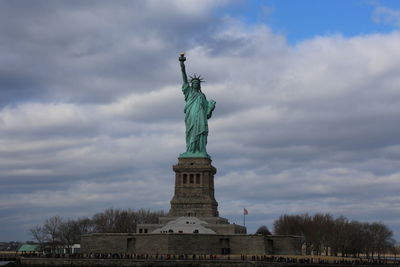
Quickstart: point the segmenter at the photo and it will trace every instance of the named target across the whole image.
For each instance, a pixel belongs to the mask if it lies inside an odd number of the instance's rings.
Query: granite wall
[[[85,254],[94,253],[123,253],[146,254],[194,254],[198,255],[205,254],[235,254],[258,255],[272,254],[279,255],[301,255],[301,248],[300,237],[292,236],[273,236],[251,235],[226,235],[204,234],[178,234],[174,233],[168,234],[127,234],[109,233],[103,234],[97,233],[82,236],[81,247],[81,252]]]

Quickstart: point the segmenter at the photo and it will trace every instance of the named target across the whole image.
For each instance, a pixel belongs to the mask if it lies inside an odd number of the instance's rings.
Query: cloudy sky
[[[208,98],[216,100],[217,106],[209,125],[208,151],[218,171],[215,182],[220,215],[241,224],[243,207],[248,208],[247,225],[251,233],[264,224],[271,228],[274,220],[282,214],[326,212],[360,221],[382,221],[394,231],[396,239],[400,240],[400,3],[396,1],[347,0],[335,1],[302,0],[226,1],[151,0],[147,1],[39,1],[0,1],[0,241],[31,239],[27,229],[53,215],[71,218],[90,216],[107,208],[143,208],[168,210],[173,193],[174,175],[171,167],[184,150],[184,103],[178,58],[179,52],[186,52],[188,73],[202,74],[206,80],[203,89]]]

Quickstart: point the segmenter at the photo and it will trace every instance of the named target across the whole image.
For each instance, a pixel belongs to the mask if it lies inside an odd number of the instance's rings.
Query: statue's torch
[[[180,53],[179,61],[182,62],[186,61],[185,53]]]

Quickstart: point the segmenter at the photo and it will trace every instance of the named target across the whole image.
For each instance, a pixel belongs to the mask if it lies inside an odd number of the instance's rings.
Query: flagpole
[[[245,216],[248,215],[248,212],[246,208],[243,208],[243,226],[245,226]]]

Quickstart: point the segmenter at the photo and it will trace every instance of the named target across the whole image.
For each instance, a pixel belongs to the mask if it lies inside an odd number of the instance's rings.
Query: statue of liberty
[[[182,89],[186,102],[184,110],[185,115],[186,137],[186,152],[179,155],[182,158],[200,157],[211,158],[207,153],[206,148],[208,132],[208,124],[207,120],[211,118],[216,102],[213,100],[208,101],[201,90],[201,82],[203,82],[202,78],[199,76],[190,77],[190,85],[189,83],[185,69],[185,65],[184,63],[186,59],[183,52],[179,58],[182,74],[183,82]]]

